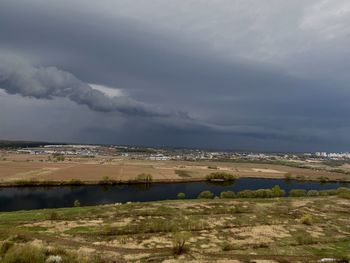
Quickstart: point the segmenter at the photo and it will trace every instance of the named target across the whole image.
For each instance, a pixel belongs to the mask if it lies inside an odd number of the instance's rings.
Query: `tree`
[[[208,191],[202,191],[198,196],[199,199],[212,199],[214,198],[214,194],[212,192]]]
[[[180,193],[177,194],[177,198],[180,199],[185,199],[186,196],[185,193],[180,192]]]

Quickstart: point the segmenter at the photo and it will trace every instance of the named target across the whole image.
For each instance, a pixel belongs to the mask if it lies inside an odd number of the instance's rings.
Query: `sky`
[[[184,147],[265,151],[350,151],[350,2],[346,0],[191,0],[77,0],[73,1],[19,0],[1,0],[0,5],[0,139],[85,143]]]

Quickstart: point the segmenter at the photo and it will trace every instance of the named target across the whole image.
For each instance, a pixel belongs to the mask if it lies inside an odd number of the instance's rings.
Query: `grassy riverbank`
[[[39,255],[38,260],[44,260],[49,257],[58,256],[68,262],[170,262],[185,261],[210,262],[230,259],[234,262],[248,262],[252,260],[274,260],[274,262],[314,262],[325,257],[344,259],[350,256],[350,199],[339,196],[255,199],[243,199],[181,200],[86,207],[81,207],[0,213],[0,239],[2,244],[0,251],[7,263],[12,253],[26,255],[32,253]],[[185,241],[184,250],[179,253],[179,244]]]

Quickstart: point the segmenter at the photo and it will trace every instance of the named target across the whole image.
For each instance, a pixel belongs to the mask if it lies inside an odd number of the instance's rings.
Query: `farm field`
[[[269,164],[247,163],[220,162],[208,161],[163,161],[135,160],[118,157],[99,157],[93,158],[71,157],[67,158],[63,161],[58,161],[47,156],[19,154],[14,154],[10,155],[4,155],[0,160],[0,183],[9,183],[17,181],[52,181],[67,182],[79,180],[83,183],[97,183],[105,179],[123,182],[128,182],[133,180],[140,174],[150,174],[154,182],[196,181],[204,180],[207,175],[213,172],[225,172],[230,173],[240,178],[252,177],[257,178],[285,178],[287,174],[292,178],[307,180],[318,180],[323,177],[332,180],[350,181],[350,174],[327,171],[323,166],[321,170],[316,168],[312,169],[293,167],[282,165]]]
[[[349,259],[350,253],[350,200],[334,196],[325,197],[250,199],[179,200],[157,202],[120,204],[89,207],[81,207],[0,213],[0,241],[2,257],[12,248],[18,253],[27,250],[40,254],[43,261],[48,257],[60,256],[66,262],[232,262],[236,263],[241,262],[318,262],[323,258]],[[177,249],[180,241],[184,240],[185,244],[180,254]]]

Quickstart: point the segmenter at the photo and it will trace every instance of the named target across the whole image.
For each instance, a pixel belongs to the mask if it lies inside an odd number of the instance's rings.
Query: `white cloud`
[[[112,98],[113,97],[118,97],[125,96],[124,91],[122,89],[114,88],[108,86],[97,84],[88,83],[90,87],[103,93],[107,96]]]

